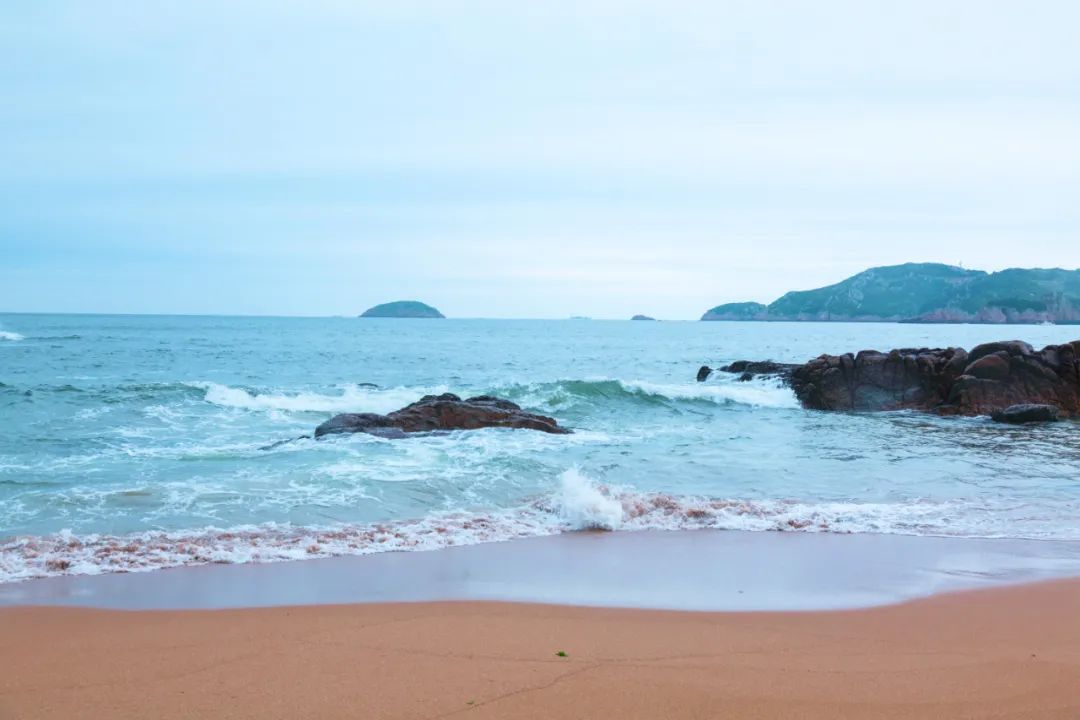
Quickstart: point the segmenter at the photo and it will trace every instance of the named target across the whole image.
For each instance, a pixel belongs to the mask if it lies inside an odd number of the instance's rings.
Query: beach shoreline
[[[418,552],[391,552],[284,562],[203,565],[143,572],[64,576],[0,584],[0,607],[20,605],[62,605],[135,610],[180,610],[389,602],[500,601],[629,608],[712,611],[773,611],[849,609],[892,604],[935,594],[1080,575],[1080,541],[983,539],[870,534],[690,530],[682,531],[579,532]]]
[[[947,593],[887,606],[852,610],[783,612],[693,612],[486,602],[384,603],[196,611],[124,611],[53,607],[0,608],[0,664],[0,718],[427,718],[459,715],[477,718],[896,718],[1075,718],[1080,711],[1080,579],[1071,579]]]

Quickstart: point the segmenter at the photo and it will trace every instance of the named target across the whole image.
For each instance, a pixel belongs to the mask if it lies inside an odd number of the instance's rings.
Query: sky
[[[588,0],[549,3],[326,0],[161,0],[157,2],[33,0],[0,8],[0,311],[314,315],[354,315],[381,301],[418,298],[455,317],[655,317],[691,320],[723,301],[771,301],[787,291],[830,284],[871,266],[929,260],[980,269],[1080,267],[1080,3],[1043,1],[858,0],[655,2]]]

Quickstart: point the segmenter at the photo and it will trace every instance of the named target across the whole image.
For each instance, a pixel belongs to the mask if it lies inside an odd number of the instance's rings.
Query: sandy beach
[[[205,611],[133,612],[69,608],[11,608],[0,610],[0,718],[432,718],[458,715],[479,718],[1076,718],[1080,711],[1080,581],[1068,580],[935,596],[903,604],[862,610],[782,613],[703,613],[570,607],[506,603],[411,603]]]

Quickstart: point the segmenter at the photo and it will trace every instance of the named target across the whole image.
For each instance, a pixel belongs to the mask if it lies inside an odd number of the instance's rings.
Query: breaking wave
[[[436,394],[447,391],[445,387],[423,388],[397,388],[381,389],[376,387],[357,384],[345,384],[337,394],[324,394],[312,392],[286,393],[261,392],[210,382],[193,382],[185,384],[204,391],[206,401],[220,406],[253,410],[275,410],[299,412],[366,412],[387,413],[420,399],[424,394]]]
[[[555,408],[582,403],[593,403],[597,401],[657,404],[676,402],[702,402],[718,404],[734,404],[773,408],[796,408],[798,404],[791,390],[773,378],[758,378],[749,382],[738,382],[734,379],[707,383],[659,383],[636,380],[600,379],[562,380],[556,382],[509,385],[494,389],[493,393],[506,396],[522,404]]]
[[[0,330],[0,341],[20,341],[26,338],[21,334],[9,331]]]
[[[131,572],[214,563],[272,562],[393,551],[421,551],[587,530],[626,531],[703,529],[855,533],[860,532],[977,537],[1004,537],[1008,528],[959,522],[958,518],[994,518],[995,508],[977,508],[963,502],[898,504],[701,498],[641,491],[598,484],[574,467],[562,473],[557,491],[516,508],[485,512],[438,512],[419,519],[314,527],[275,523],[222,529],[213,527],[181,531],[148,531],[123,535],[57,533],[46,536],[13,538],[0,543],[0,582],[64,575]],[[1006,534],[1016,538],[1015,527]]]

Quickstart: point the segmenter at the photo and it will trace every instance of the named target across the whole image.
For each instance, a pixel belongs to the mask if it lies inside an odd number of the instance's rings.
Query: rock
[[[698,371],[696,378],[698,382],[704,382],[713,373],[712,369],[708,366],[701,366]]]
[[[446,317],[433,307],[417,301],[397,301],[381,304],[370,308],[360,315],[361,318],[430,318],[441,319]]]
[[[1060,420],[1060,412],[1058,408],[1052,405],[1040,404],[1021,404],[1008,407],[1001,411],[992,414],[992,419],[997,422],[1013,424],[1021,424],[1037,422],[1052,422]]]
[[[885,353],[870,350],[838,356],[824,355],[790,371],[790,385],[805,408],[826,410],[889,410],[910,409],[962,415],[992,414],[1020,404],[1052,405],[1068,416],[1080,416],[1080,341],[1048,347],[1036,352],[1026,343],[1011,341],[977,346],[969,353],[960,348],[938,349],[900,349]]]
[[[753,361],[741,360],[719,368],[723,372],[740,374],[739,381],[747,381],[759,376],[772,376],[787,377],[798,365],[768,361]]]
[[[312,435],[303,435],[296,437],[274,442],[270,444],[259,448],[260,451],[268,451],[296,442],[300,440],[311,439]]]
[[[656,321],[656,319],[652,317],[644,315],[633,315],[631,319],[633,321]]]
[[[463,400],[454,394],[446,393],[438,396],[431,395],[387,415],[368,413],[338,415],[316,427],[315,438],[333,434],[361,432],[388,438],[401,438],[410,433],[498,427],[531,429],[556,434],[566,434],[572,432],[558,425],[553,418],[527,412],[508,400],[487,396],[479,396]]]
[[[982,357],[969,364],[963,374],[983,379],[1000,380],[1004,380],[1008,378],[1010,371],[1010,365],[1007,355],[994,354]]]

